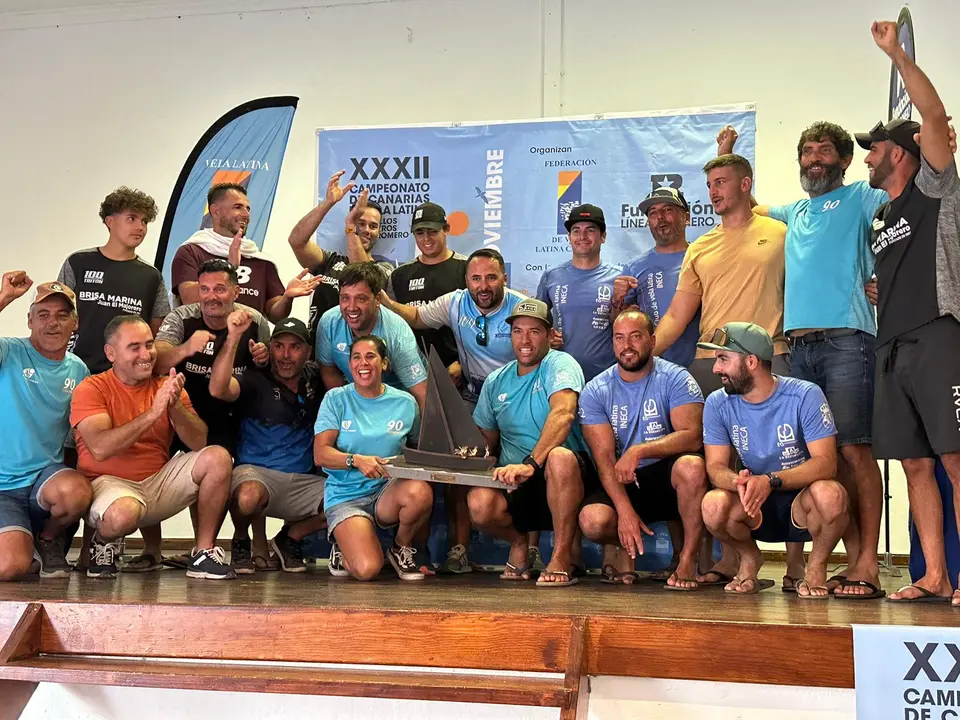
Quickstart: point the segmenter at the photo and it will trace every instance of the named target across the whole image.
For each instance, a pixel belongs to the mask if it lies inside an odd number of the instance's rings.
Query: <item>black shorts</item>
[[[672,469],[679,456],[670,458],[666,458],[640,468],[635,471],[636,482],[624,486],[632,507],[645,524],[664,521],[681,520],[676,491],[672,484]],[[613,502],[604,488],[600,486],[593,494],[584,501],[584,505],[602,504],[614,507]]]
[[[877,350],[876,381],[874,404],[874,455],[878,459],[931,458],[960,450],[960,322],[950,316],[945,316],[885,343]]]
[[[785,542],[807,542],[813,540],[807,528],[799,528],[793,519],[792,510],[794,502],[802,490],[791,491],[774,491],[761,506],[762,517],[760,526],[751,531],[752,537],[757,541],[778,543]]]
[[[512,492],[506,493],[507,509],[513,521],[514,528],[522,533],[537,531],[552,531],[554,526],[551,512],[548,504],[546,481],[543,469],[539,470],[529,479]],[[594,492],[599,483],[599,479],[592,461],[585,452],[576,452],[585,497]]]

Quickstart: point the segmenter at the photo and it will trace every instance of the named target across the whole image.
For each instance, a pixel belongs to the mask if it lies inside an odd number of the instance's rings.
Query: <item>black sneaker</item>
[[[394,543],[387,553],[388,558],[401,580],[410,581],[423,580],[425,576],[418,567],[415,557],[417,551],[414,547],[400,546]]]
[[[186,573],[187,577],[216,580],[234,579],[236,574],[233,568],[226,563],[224,550],[218,546],[210,549],[193,550],[190,556],[190,563]]]
[[[237,575],[247,575],[256,573],[256,565],[253,560],[251,548],[251,542],[249,538],[233,538],[231,544],[231,564],[234,570]]]
[[[274,538],[270,540],[270,545],[280,562],[284,572],[295,573],[305,572],[307,568],[303,561],[301,541],[294,540],[287,535],[285,526]]]
[[[115,559],[120,555],[120,541],[105,541],[96,532],[91,541],[90,554],[90,562],[86,570],[87,577],[94,578],[111,578],[116,577],[118,570]]]
[[[343,556],[337,544],[332,542],[329,558],[328,569],[331,575],[335,577],[347,577],[349,574],[344,565]]]
[[[41,578],[66,578],[70,576],[71,566],[67,563],[64,551],[63,538],[45,539],[38,533],[34,538],[34,557],[40,564],[39,574]]]

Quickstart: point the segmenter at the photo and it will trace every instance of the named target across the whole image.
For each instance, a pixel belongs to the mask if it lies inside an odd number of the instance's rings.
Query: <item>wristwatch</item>
[[[542,466],[538,463],[536,461],[533,456],[529,454],[522,459],[522,464],[526,464],[531,466],[537,471],[542,471]]]
[[[347,468],[355,468],[354,454],[347,454],[345,461]]]
[[[783,486],[783,480],[779,476],[774,473],[768,473],[770,484],[772,490],[780,490]]]

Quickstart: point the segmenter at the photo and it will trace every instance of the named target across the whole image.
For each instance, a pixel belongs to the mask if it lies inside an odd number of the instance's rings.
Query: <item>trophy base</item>
[[[458,471],[447,468],[420,466],[416,464],[409,464],[398,458],[388,463],[385,467],[392,478],[415,479],[435,483],[506,489],[504,484],[493,479],[493,470]]]

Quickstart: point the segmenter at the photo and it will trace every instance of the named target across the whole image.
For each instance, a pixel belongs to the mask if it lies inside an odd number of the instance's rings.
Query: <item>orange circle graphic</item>
[[[447,222],[450,227],[449,234],[455,236],[459,236],[465,233],[469,226],[469,216],[464,212],[459,210],[449,213],[447,216]]]

